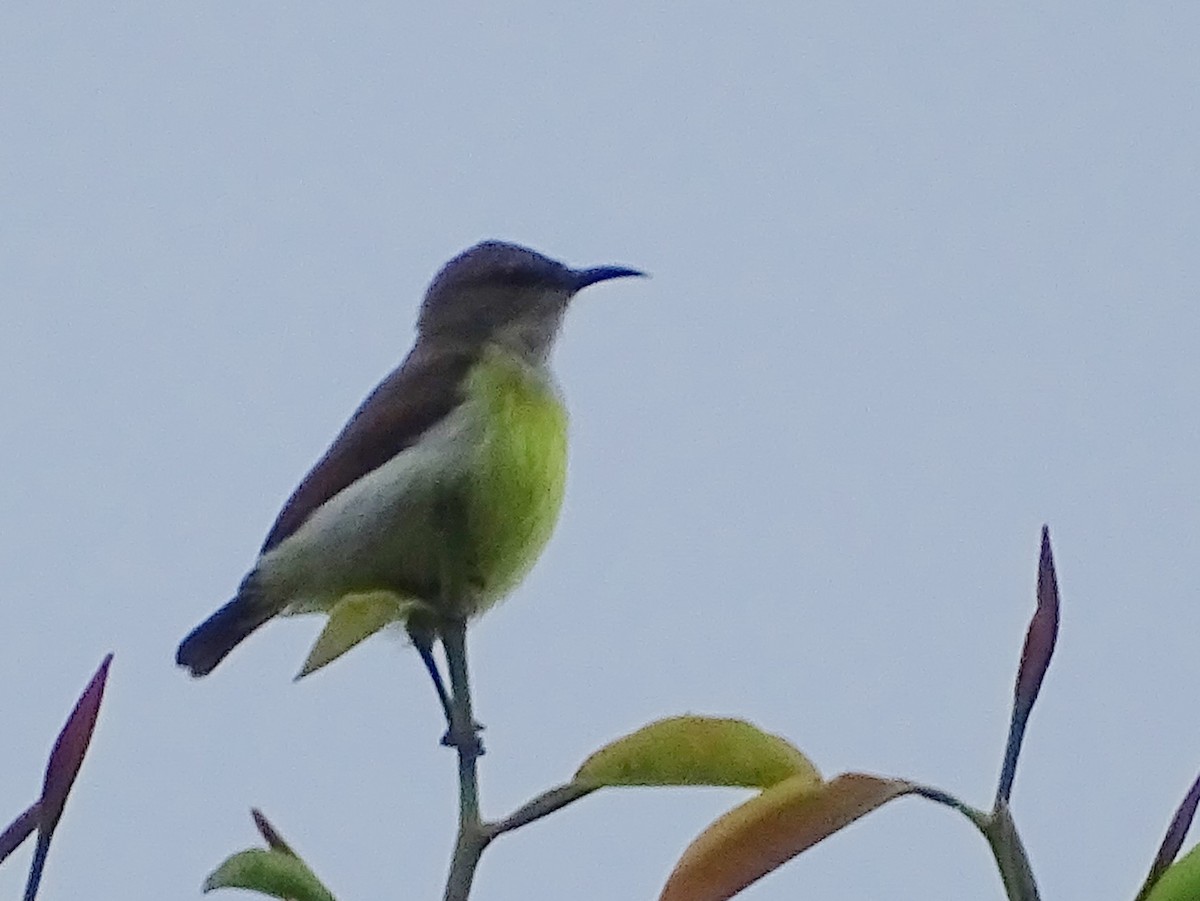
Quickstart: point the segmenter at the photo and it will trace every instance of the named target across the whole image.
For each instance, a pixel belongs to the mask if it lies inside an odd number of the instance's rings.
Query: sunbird
[[[440,618],[460,622],[479,614],[512,591],[533,565],[552,533],[563,499],[567,454],[567,414],[549,359],[569,302],[582,289],[603,281],[645,274],[620,265],[573,269],[528,248],[499,241],[485,241],[450,259],[431,282],[419,310],[416,341],[404,361],[370,393],[285,503],[268,534],[255,563],[232,599],[182,639],[175,659],[194,676],[205,676],[254,631],[278,614],[333,610],[348,599],[383,594],[396,600],[397,619],[405,622],[447,703],[428,650],[427,624]]]

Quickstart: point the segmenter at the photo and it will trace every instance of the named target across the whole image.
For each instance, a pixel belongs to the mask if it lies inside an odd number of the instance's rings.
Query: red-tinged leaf
[[[50,833],[59,821],[67,798],[87,751],[97,720],[109,668],[113,656],[110,652],[103,661],[75,705],[52,749],[46,770],[41,801],[40,831]]]
[[[104,659],[77,702],[55,742],[47,764],[39,807],[37,842],[28,877],[24,897],[25,901],[34,901],[38,891],[51,839],[61,817],[66,801],[87,751],[95,726],[102,700],[109,667],[113,656],[110,652]]]
[[[1034,704],[1049,666],[1056,644],[1059,622],[1059,593],[1048,527],[1043,526],[1037,585],[1037,607],[1030,623],[1023,649],[1015,692],[1015,703],[1027,712]]]
[[[724,901],[798,854],[890,800],[914,792],[917,787],[908,782],[852,772],[815,787],[801,776],[779,783],[719,818],[694,840],[681,857],[662,892],[659,901]]]
[[[39,803],[35,802],[12,821],[0,835],[0,862],[7,858],[36,829],[39,816]]]
[[[1137,897],[1137,901],[1147,898],[1152,890],[1175,859],[1194,818],[1197,808],[1200,803],[1200,777],[1199,775],[1190,788],[1174,815],[1148,875]]]
[[[811,785],[820,784],[821,777],[811,762],[797,749],[781,737],[767,733],[742,720],[697,716],[680,716],[659,720],[613,742],[593,754],[581,765],[574,778],[575,783],[592,787],[611,786],[664,786],[687,785],[732,786],[765,788],[799,775]]]
[[[1037,586],[1037,605],[1028,628],[1014,690],[1014,699],[1007,745],[996,797],[996,807],[1010,798],[1022,742],[1029,717],[1040,690],[1054,651],[1059,627],[1059,595],[1048,527],[1043,526]]]
[[[294,857],[298,857],[294,851],[286,842],[280,834],[259,809],[253,807],[251,814],[257,829],[270,849],[278,851]]]

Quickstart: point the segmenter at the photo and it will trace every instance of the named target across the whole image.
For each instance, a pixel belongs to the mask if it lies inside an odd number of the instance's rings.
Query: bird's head
[[[418,321],[418,331],[423,338],[435,337],[470,343],[498,342],[539,361],[547,356],[571,297],[587,286],[611,279],[645,274],[636,270],[616,265],[574,269],[523,246],[497,241],[485,241],[467,250],[448,262],[433,280],[425,296]]]

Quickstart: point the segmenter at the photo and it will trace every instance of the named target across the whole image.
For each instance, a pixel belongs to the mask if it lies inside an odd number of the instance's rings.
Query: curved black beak
[[[631,277],[647,277],[646,273],[628,267],[612,266],[601,266],[574,271],[574,290],[578,291],[584,288],[602,281],[618,278]]]

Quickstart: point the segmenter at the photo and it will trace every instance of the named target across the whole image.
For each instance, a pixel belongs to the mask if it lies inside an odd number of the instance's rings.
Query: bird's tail
[[[278,612],[265,603],[248,577],[242,584],[237,595],[189,633],[178,646],[176,657],[177,664],[188,669],[193,677],[206,676],[242,641]]]

